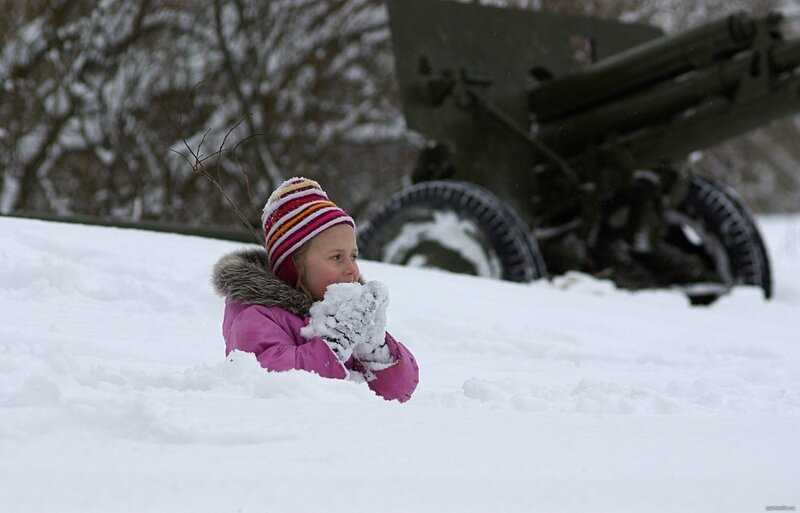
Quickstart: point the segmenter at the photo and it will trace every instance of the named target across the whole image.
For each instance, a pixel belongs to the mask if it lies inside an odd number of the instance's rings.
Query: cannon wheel
[[[518,216],[488,191],[474,184],[452,181],[429,181],[417,184],[394,195],[359,231],[358,239],[360,252],[364,258],[404,265],[438,268],[461,273],[497,278],[519,282],[527,282],[546,275],[545,265],[534,239],[529,237],[527,228]]]
[[[736,285],[752,285],[762,288],[766,299],[772,296],[772,284],[770,266],[767,252],[757,227],[750,213],[732,190],[706,178],[692,175],[688,193],[676,209],[666,211],[666,220],[671,232],[672,244],[679,237],[678,243],[685,249],[695,247],[695,252],[707,255],[721,281],[717,284],[699,284],[684,287],[693,304],[708,304]]]

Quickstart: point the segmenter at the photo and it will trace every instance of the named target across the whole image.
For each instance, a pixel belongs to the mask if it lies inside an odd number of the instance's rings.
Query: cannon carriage
[[[741,12],[670,37],[654,27],[593,18],[481,6],[442,0],[387,0],[399,88],[406,125],[426,139],[410,177],[413,185],[395,194],[372,215],[359,234],[359,245],[365,258],[518,281],[575,271],[613,280],[618,286],[631,289],[666,287],[683,289],[694,304],[709,303],[737,285],[757,286],[770,298],[772,285],[769,258],[753,218],[734,191],[694,172],[691,154],[800,110],[800,42],[785,39],[778,13],[756,19]]]

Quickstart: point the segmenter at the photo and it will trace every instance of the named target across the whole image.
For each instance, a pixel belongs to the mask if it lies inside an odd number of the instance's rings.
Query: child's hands
[[[356,344],[353,351],[355,357],[363,363],[370,364],[390,364],[393,360],[385,340],[386,309],[388,305],[388,290],[381,282],[371,281],[364,286],[363,300],[370,305],[374,305],[374,313],[369,336],[364,340]]]
[[[388,303],[388,294],[385,286],[377,282],[370,282],[362,286],[357,283],[341,283],[328,286],[323,300],[314,303],[311,308],[309,324],[301,330],[301,334],[308,339],[318,335],[326,342],[339,360],[343,362],[349,359],[355,348],[359,347],[359,354],[364,354],[375,344],[375,340],[380,331],[380,345],[383,341],[385,330],[385,310]]]

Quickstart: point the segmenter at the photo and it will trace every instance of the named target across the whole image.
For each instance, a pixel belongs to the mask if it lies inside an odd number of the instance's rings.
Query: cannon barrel
[[[661,162],[682,157],[693,151],[705,149],[728,139],[739,136],[781,117],[800,111],[800,75],[792,74],[778,81],[768,93],[755,96],[744,101],[732,102],[722,99],[708,101],[689,115],[679,117],[671,123],[660,125],[634,133],[622,140],[608,144],[606,148],[612,155],[618,151],[613,146],[624,148],[630,164],[638,168],[649,168]],[[796,51],[795,57],[800,57],[800,43],[794,43],[791,49]],[[681,134],[677,138],[671,134]]]
[[[589,144],[596,143],[598,139],[612,135],[616,137],[650,126],[666,122],[682,113],[716,97],[731,98],[735,95],[742,80],[748,73],[755,58],[756,49],[738,54],[728,61],[707,69],[697,71],[678,80],[670,80],[634,95],[594,107],[582,112],[539,125],[536,133],[549,147],[563,155],[573,155],[580,152]],[[769,57],[771,72],[777,74],[790,72],[800,65],[800,39],[776,46]]]
[[[589,66],[582,70],[537,84],[529,92],[529,108],[539,122],[547,122],[605,101],[630,93],[638,88],[662,81],[726,58],[747,48],[752,45],[756,34],[756,25],[751,17],[743,13],[738,13],[670,37],[660,38],[612,56]]]

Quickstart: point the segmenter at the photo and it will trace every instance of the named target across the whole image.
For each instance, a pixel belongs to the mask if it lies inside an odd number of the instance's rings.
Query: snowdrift
[[[628,292],[579,274],[523,285],[362,261],[362,273],[389,285],[388,329],[415,353],[421,368],[420,385],[410,403],[385,402],[361,384],[325,379],[303,372],[267,373],[247,353],[225,358],[221,333],[222,299],[214,295],[209,282],[211,266],[219,257],[241,245],[174,235],[0,218],[0,512],[291,512],[682,511],[762,511],[769,505],[800,505],[797,469],[800,446],[800,217],[759,219],[772,255],[776,298],[768,303],[757,289],[741,288],[710,307],[691,307],[683,296],[673,291]]]

